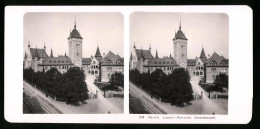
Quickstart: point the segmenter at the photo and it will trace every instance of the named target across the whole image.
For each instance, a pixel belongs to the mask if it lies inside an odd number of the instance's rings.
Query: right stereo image
[[[129,53],[130,57],[129,64],[129,110],[130,114],[177,114],[228,115],[229,77],[229,19],[227,14],[221,13],[183,13],[161,12],[133,12],[130,17],[130,34]]]

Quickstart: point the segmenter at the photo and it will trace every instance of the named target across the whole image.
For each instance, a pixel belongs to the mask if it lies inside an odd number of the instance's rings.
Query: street
[[[150,95],[145,92],[142,90],[138,88],[131,83],[129,83],[129,87],[130,89],[129,93],[133,96],[140,99],[146,110],[148,112],[151,114],[166,114],[166,112],[164,111],[152,101]]]
[[[46,100],[46,96],[40,91],[37,89],[36,89],[29,84],[25,82],[23,82],[24,92],[31,97],[36,97],[42,108],[45,112],[45,113],[50,114],[62,114],[62,112],[55,107],[52,105],[54,104],[52,104]]]

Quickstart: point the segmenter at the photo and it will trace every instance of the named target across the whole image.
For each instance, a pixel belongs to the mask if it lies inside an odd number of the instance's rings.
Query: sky
[[[30,41],[31,48],[43,48],[45,43],[46,47],[46,51],[49,56],[52,47],[54,56],[63,55],[66,53],[68,54],[68,39],[70,32],[74,27],[75,19],[76,23],[77,29],[80,33],[83,40],[83,50],[82,54],[83,58],[88,58],[95,55],[96,50],[98,44],[100,49],[101,54],[105,53],[106,54],[111,50],[113,53],[118,54],[122,57],[125,55],[123,50],[124,46],[124,30],[123,15],[120,13],[115,13],[111,12],[107,13],[60,13],[54,12],[50,13],[28,13],[24,15],[24,37],[23,41],[24,45],[24,50],[27,50],[28,41]]]
[[[188,40],[188,48],[187,53],[188,59],[193,59],[200,56],[201,51],[203,46],[206,56],[211,55],[216,51],[221,57],[222,53],[225,58],[229,57],[228,51],[229,49],[229,20],[227,15],[222,13],[169,13],[159,12],[155,13],[149,12],[136,12],[131,14],[130,19],[130,53],[133,47],[134,41],[137,48],[148,49],[150,44],[152,49],[152,55],[156,55],[155,54],[157,48],[159,57],[168,56],[171,54],[173,56],[173,39],[176,31],[177,33],[181,20],[181,29],[184,33]]]

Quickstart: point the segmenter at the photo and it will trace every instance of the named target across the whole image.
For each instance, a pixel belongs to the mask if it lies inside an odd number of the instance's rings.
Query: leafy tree
[[[109,89],[117,88],[117,92],[118,90],[118,86],[123,87],[124,87],[124,75],[123,74],[119,72],[115,72],[115,73],[111,75],[109,82],[109,85],[106,87]]]
[[[192,87],[190,83],[190,77],[188,71],[183,68],[178,68],[174,70],[171,72],[173,73],[168,75],[168,79],[167,80],[169,81],[167,86],[166,87],[168,88],[164,88],[165,97],[169,97],[171,99],[171,103],[172,105],[181,106],[181,107],[185,105],[183,104],[189,104],[190,101],[193,100],[193,96],[192,94],[193,92]]]
[[[78,67],[71,67],[65,74],[64,72],[61,83],[62,84],[59,89],[59,96],[60,96],[67,100],[66,101],[67,104],[78,105],[79,102],[84,102],[88,97],[88,92],[87,85],[85,81],[85,75],[83,70]]]
[[[218,74],[214,80],[213,84],[215,85],[215,90],[219,90],[223,92],[223,88],[227,88],[228,90],[228,75],[224,74]]]

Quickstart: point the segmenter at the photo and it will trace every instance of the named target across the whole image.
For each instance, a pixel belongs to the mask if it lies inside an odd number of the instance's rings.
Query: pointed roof
[[[102,59],[102,63],[100,64],[103,66],[122,66],[125,64],[123,63],[124,61],[125,60],[118,55],[115,55],[113,52],[109,51],[107,55]]]
[[[176,34],[176,32],[175,31],[175,36],[173,40],[181,39],[186,40],[188,40],[183,32],[182,33],[181,26],[181,21],[180,19],[180,24],[179,29]]]
[[[170,58],[173,58],[171,54],[170,52]]]
[[[156,54],[155,58],[159,58],[158,55],[157,48],[156,50]]]
[[[66,51],[64,56],[68,56],[66,54]]]
[[[72,38],[83,39],[80,34],[76,28],[76,21],[75,19],[74,29],[73,29],[71,33],[70,31],[70,34],[68,38],[68,39]]]
[[[96,52],[95,57],[102,57],[99,49],[99,47],[98,45]]]
[[[202,46],[202,52],[201,50],[200,58],[207,58],[204,51],[204,48]]]
[[[140,58],[141,58],[145,59],[142,48],[141,49],[141,54]]]
[[[134,41],[134,45],[133,48],[136,48],[135,43]]]
[[[87,64],[85,65],[90,65],[91,59],[92,58],[82,58],[82,64],[84,65]]]
[[[44,49],[46,49],[45,42],[44,43]]]
[[[37,49],[37,45],[36,48],[35,57],[38,57],[39,59],[39,54]]]
[[[30,47],[30,41],[28,41],[28,47]]]
[[[132,53],[131,51],[130,60],[132,60]]]
[[[196,59],[187,59],[187,66],[195,66],[196,62]]]
[[[49,57],[46,53],[45,49],[31,48],[29,50],[32,58],[37,57],[44,58]],[[36,49],[37,49],[37,50],[36,51]]]
[[[215,51],[210,58],[206,61],[206,66],[228,66],[228,59],[225,59],[223,56],[219,56]],[[226,63],[223,63],[224,62]]]
[[[149,46],[149,50],[151,50],[151,43]]]
[[[141,56],[145,58],[146,59],[150,59],[154,58],[151,53],[150,50],[143,50],[143,48],[141,53],[141,49],[135,49],[135,52],[138,60],[139,58],[140,60]]]
[[[25,52],[24,60],[25,59],[27,59],[27,53]]]
[[[52,48],[51,47],[51,52],[50,57],[54,57],[53,54]]]

